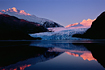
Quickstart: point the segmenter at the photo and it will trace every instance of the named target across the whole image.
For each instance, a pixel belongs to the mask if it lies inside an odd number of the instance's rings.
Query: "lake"
[[[17,40],[19,41],[0,41],[0,70],[105,70],[105,53],[104,49],[105,45],[105,40],[35,40],[27,41],[23,40],[21,41]]]

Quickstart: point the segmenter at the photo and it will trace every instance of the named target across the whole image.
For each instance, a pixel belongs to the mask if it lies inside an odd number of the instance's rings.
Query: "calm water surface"
[[[0,41],[0,70],[105,70],[105,57],[104,53],[105,53],[104,49],[105,45],[104,43],[105,41],[99,40],[94,40],[96,41],[90,40],[83,40],[79,41],[75,40],[65,40],[61,41]]]

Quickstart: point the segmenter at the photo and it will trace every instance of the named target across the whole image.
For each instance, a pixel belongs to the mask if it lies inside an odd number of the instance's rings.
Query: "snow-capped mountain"
[[[28,34],[33,33],[45,32],[49,30],[48,29],[39,24],[32,22],[27,21],[23,19],[20,19],[14,16],[12,16],[5,14],[0,14],[0,40],[34,40],[32,39],[36,40],[28,35]]]
[[[70,24],[65,27],[75,27],[84,26],[82,24],[78,23],[73,23],[75,24]]]
[[[63,26],[53,21],[43,18],[36,17],[35,15],[30,15],[32,14],[27,13],[23,10],[19,10],[14,7],[12,8],[10,8],[6,10],[2,10],[1,9],[0,14],[4,13],[2,14],[8,14],[9,15],[18,17],[20,19],[25,19],[25,20],[33,22],[38,23],[42,25],[43,25],[43,26],[48,28],[49,27],[63,27]]]
[[[85,20],[85,18],[82,22],[78,23],[70,24],[66,26],[66,28],[69,27],[90,27],[92,23],[95,19],[94,20],[90,19]]]

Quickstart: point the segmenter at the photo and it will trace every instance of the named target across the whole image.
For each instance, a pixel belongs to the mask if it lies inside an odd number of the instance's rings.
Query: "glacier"
[[[61,27],[58,27],[54,28],[47,28],[50,29],[54,32],[45,32],[41,33],[29,34],[31,37],[41,37],[43,41],[44,40],[82,40],[80,39],[84,40],[81,38],[76,38],[71,36],[74,34],[82,34],[89,28],[85,27],[73,27],[67,28]],[[85,40],[86,40],[86,39],[85,38]]]

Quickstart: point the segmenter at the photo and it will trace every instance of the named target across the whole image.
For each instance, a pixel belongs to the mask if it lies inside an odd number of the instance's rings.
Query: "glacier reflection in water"
[[[104,60],[104,53],[103,49],[105,45],[101,42],[101,44],[100,45],[100,41],[84,40],[80,41],[70,40],[66,41],[68,40],[63,41],[59,40],[60,41],[56,41],[52,40],[54,41],[23,41],[11,42],[13,41],[5,42],[0,42],[1,43],[3,43],[0,46],[1,51],[0,52],[1,56],[0,65],[0,69],[3,70],[21,70],[54,70],[104,70],[105,65]],[[5,54],[5,58],[4,56]],[[6,62],[7,61],[9,62]]]

